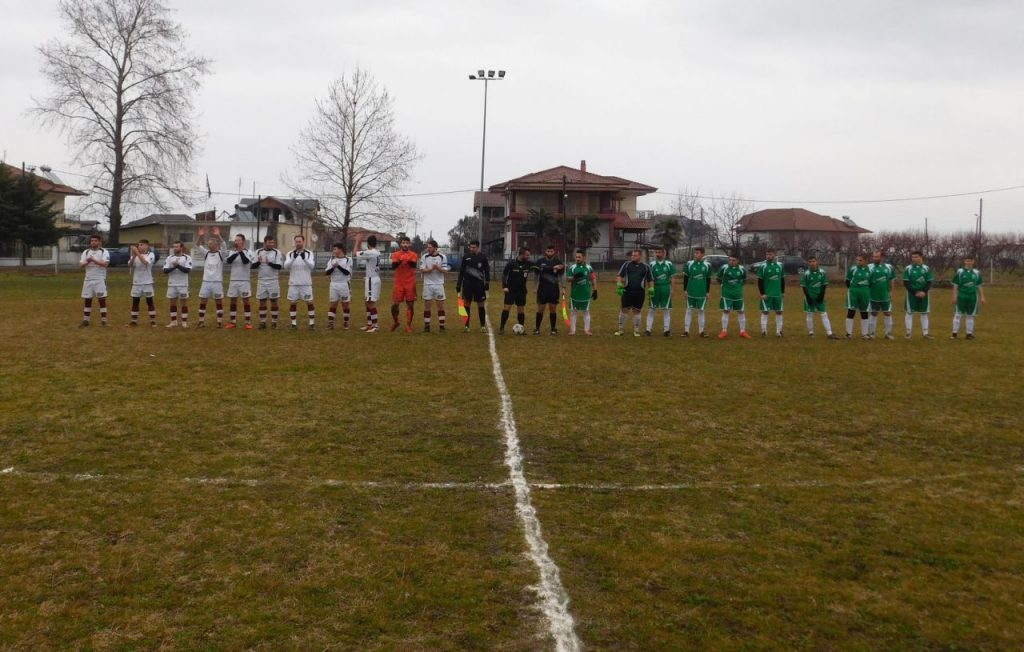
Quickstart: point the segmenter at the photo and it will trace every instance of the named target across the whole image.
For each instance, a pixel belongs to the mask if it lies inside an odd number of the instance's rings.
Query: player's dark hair
[[[923,252],[919,250],[915,250],[911,252],[911,255],[913,256],[915,255],[924,257],[923,256]]]
[[[399,242],[401,243],[404,242],[410,242],[411,244],[411,240],[408,236],[404,236],[404,235],[400,238]]]
[[[474,239],[469,242],[470,246],[477,245],[479,248],[480,244],[479,240],[475,239]]]
[[[149,240],[147,239],[140,239],[138,242],[138,244],[150,244]]]
[[[529,247],[525,246],[521,246],[518,251],[519,255],[531,253]]]
[[[377,246],[377,239],[375,235],[370,235],[367,239],[367,243],[370,248],[376,248]]]
[[[240,238],[244,241],[248,240],[247,239],[245,235],[240,233],[239,233],[234,236],[235,239]]]
[[[976,255],[968,253],[970,254],[965,255],[964,260],[972,260],[972,261],[976,260],[975,256]]]
[[[774,248],[769,248],[766,250],[766,254],[769,253],[777,253],[777,250]]]
[[[807,258],[808,263],[809,262],[818,260],[816,259],[818,258],[814,255],[812,255]]]
[[[577,248],[575,252],[577,254],[586,255],[586,250],[582,248]]]
[[[270,241],[274,241],[275,237],[269,234],[264,237],[263,242],[266,243]]]
[[[658,245],[655,247],[655,251],[667,251],[666,247],[663,245]]]
[[[545,251],[550,250],[556,250],[556,248],[553,244],[549,244],[545,246]]]
[[[100,235],[94,234],[95,235],[91,235],[89,239],[92,240],[98,240],[102,242],[102,239]]]
[[[695,254],[696,252],[705,253],[705,249],[702,247],[698,247],[694,248],[694,250]]]
[[[734,258],[739,259],[739,252],[734,250],[730,252],[728,256],[731,258]]]
[[[175,245],[180,245],[184,248],[184,244],[181,240],[177,240],[172,243],[172,247]]]
[[[293,238],[293,242],[301,238],[301,239],[305,240],[304,236],[300,234],[296,234]]]
[[[432,239],[429,239],[426,244],[429,246],[435,247],[435,248],[439,246],[436,240]]]
[[[867,260],[868,256],[864,253],[860,253],[856,255],[857,260],[858,259],[862,259]]]
[[[332,245],[332,248],[340,249],[342,252],[346,252],[346,248],[344,244],[340,242],[337,242]]]

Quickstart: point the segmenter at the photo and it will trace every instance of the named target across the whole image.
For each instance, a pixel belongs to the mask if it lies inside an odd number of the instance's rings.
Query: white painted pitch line
[[[494,379],[501,402],[501,415],[500,424],[505,436],[506,453],[504,458],[516,499],[516,511],[524,531],[530,557],[540,573],[540,582],[538,589],[542,610],[548,621],[549,629],[558,652],[578,652],[582,646],[576,634],[574,620],[568,608],[569,598],[561,582],[559,569],[550,556],[548,544],[543,536],[541,525],[531,499],[530,486],[525,478],[518,434],[511,401],[496,348],[493,328],[488,320],[488,342]]]

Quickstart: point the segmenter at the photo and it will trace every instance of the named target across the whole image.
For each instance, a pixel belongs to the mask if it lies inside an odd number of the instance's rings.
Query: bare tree
[[[170,197],[189,205],[191,193],[185,189],[193,160],[198,152],[198,137],[192,123],[193,99],[211,62],[186,50],[186,31],[171,19],[171,10],[159,0],[61,0],[58,11],[69,32],[65,38],[54,39],[38,49],[44,58],[42,73],[52,86],[52,95],[37,101],[33,111],[45,124],[59,127],[74,149],[74,161],[89,171],[92,183],[107,193],[103,203],[109,214],[111,245],[118,245],[124,205],[150,205],[166,211]]]
[[[715,238],[719,247],[729,252],[738,251],[740,247],[740,235],[736,230],[740,220],[743,216],[751,212],[752,206],[750,202],[736,193],[716,198],[712,201],[710,208],[711,222],[715,232]]]
[[[396,132],[393,99],[370,73],[358,68],[351,75],[342,77],[331,83],[326,97],[316,101],[314,115],[293,149],[299,176],[298,181],[285,180],[295,191],[318,196],[325,207],[325,214],[346,238],[350,225],[358,224],[380,229],[398,227],[409,213],[396,196],[410,176],[413,165],[420,159],[413,141]]]
[[[668,206],[667,214],[680,218],[679,224],[685,237],[685,241],[688,251],[688,255],[692,254],[695,237],[703,238],[701,219],[704,208],[702,201],[699,195],[700,190],[691,191],[687,187],[679,190]],[[676,246],[683,244],[684,240],[682,237]]]

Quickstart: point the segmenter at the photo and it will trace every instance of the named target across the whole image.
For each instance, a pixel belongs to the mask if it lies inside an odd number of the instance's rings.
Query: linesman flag
[[[458,313],[463,322],[464,326],[468,325],[470,317],[469,316],[464,299],[460,296],[457,301],[458,309]]]
[[[567,307],[567,303],[565,295],[562,295],[561,306],[562,316],[566,326],[568,329],[570,326],[570,321]]]

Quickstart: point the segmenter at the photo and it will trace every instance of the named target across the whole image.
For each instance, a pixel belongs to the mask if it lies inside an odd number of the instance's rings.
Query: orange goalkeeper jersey
[[[418,263],[418,255],[414,252],[410,251],[406,252],[399,251],[392,254],[391,260],[395,273],[394,283],[396,287],[414,287],[416,283],[416,274]]]

